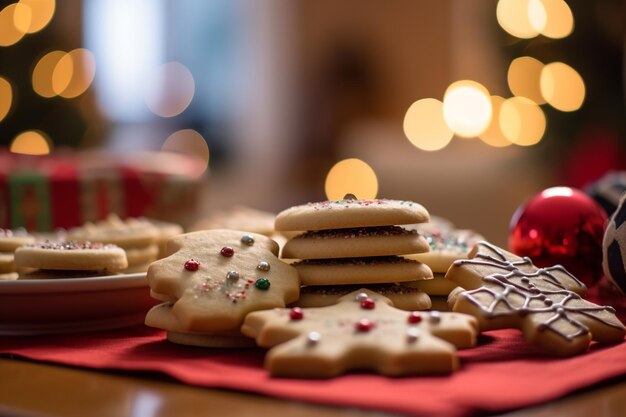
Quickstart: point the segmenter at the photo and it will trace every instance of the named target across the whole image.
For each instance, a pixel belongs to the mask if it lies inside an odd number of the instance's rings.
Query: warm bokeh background
[[[461,227],[475,229],[496,243],[505,244],[510,217],[522,202],[552,184],[583,187],[610,170],[626,168],[624,118],[624,3],[619,0],[487,0],[473,3],[463,0],[381,2],[373,0],[241,0],[219,1],[187,0],[23,0],[0,2],[0,144],[16,155],[37,154],[65,155],[69,152],[99,151],[126,156],[146,151],[186,152],[201,163],[190,173],[202,182],[196,217],[237,203],[276,212],[292,204],[355,193],[359,198],[382,197],[415,200]],[[37,156],[19,157],[22,164],[38,166]]]

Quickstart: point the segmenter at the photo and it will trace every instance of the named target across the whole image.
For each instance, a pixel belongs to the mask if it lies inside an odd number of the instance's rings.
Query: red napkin
[[[547,358],[526,343],[517,330],[504,330],[488,332],[481,336],[479,347],[460,352],[463,367],[451,376],[391,378],[370,374],[351,374],[326,380],[271,378],[262,367],[264,355],[263,349],[222,350],[188,347],[166,342],[164,332],[142,326],[109,331],[55,336],[7,337],[0,339],[0,352],[40,361],[97,369],[111,369],[133,371],[159,371],[187,384],[247,391],[282,398],[323,404],[381,410],[394,413],[435,416],[467,416],[487,412],[501,412],[553,400],[571,392],[626,373],[626,343],[607,347],[592,346],[589,353],[569,359]]]

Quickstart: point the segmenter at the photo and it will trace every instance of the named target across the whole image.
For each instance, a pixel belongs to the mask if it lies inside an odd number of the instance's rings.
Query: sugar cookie
[[[459,229],[451,229],[442,231],[434,230],[430,232],[422,232],[430,247],[430,251],[408,255],[409,259],[415,259],[428,265],[434,273],[445,273],[455,260],[466,258],[472,247],[478,242],[484,239],[481,235],[471,230]]]
[[[265,366],[272,375],[278,376],[323,378],[336,376],[350,370],[369,370],[392,376],[419,374],[447,374],[459,367],[456,349],[474,346],[476,342],[476,320],[469,316],[455,313],[425,312],[409,312],[390,307],[389,300],[372,291],[360,290],[342,297],[338,304],[326,307],[281,309],[254,312],[247,316],[241,329],[242,333],[256,339],[258,345],[270,348],[265,360]]]
[[[383,199],[367,200],[345,199],[343,200],[317,202],[292,207],[280,212],[275,218],[275,229],[279,231],[305,231],[331,229],[400,225],[427,222],[429,218],[428,210],[416,202]]]
[[[0,274],[9,273],[14,272],[15,270],[14,254],[12,253],[0,253]]]
[[[306,259],[320,259],[343,258],[414,254],[429,251],[428,241],[414,230],[410,230],[397,226],[385,226],[381,227],[353,228],[310,231],[299,235],[291,239],[284,245],[281,256],[285,258]]]
[[[259,210],[245,206],[239,205],[227,210],[216,211],[206,218],[199,221],[191,227],[191,231],[195,231],[217,229],[243,230],[264,235],[270,237],[274,232],[274,225],[275,213]]]
[[[445,276],[467,290],[455,294],[453,311],[474,315],[478,320],[481,330],[513,327],[522,330],[527,340],[544,351],[559,356],[569,356],[585,352],[592,340],[602,343],[618,343],[623,341],[626,329],[616,316],[613,307],[597,305],[583,299],[576,293],[584,293],[585,285],[559,265],[546,268],[536,268],[528,258],[521,258],[486,242],[479,242],[470,253],[470,259],[456,260]]]
[[[254,340],[244,336],[237,330],[231,331],[223,331],[215,334],[207,333],[199,333],[186,331],[172,312],[172,304],[168,302],[154,306],[148,311],[145,322],[147,326],[163,329],[167,331],[167,339],[174,343],[204,347],[222,348],[227,347],[248,347],[255,346]]]
[[[420,290],[431,296],[447,296],[451,291],[455,289],[458,285],[452,281],[445,278],[445,274],[439,273],[433,273],[433,279],[419,280],[405,283],[408,286],[410,286]]]
[[[26,230],[22,229],[13,230],[0,228],[0,252],[13,252],[19,247],[25,244],[35,242],[35,237],[29,234]]]
[[[426,310],[432,307],[429,296],[425,293],[417,289],[402,283],[393,283],[391,284],[369,284],[364,288],[377,293],[389,299],[394,307],[403,310]],[[363,285],[334,285],[330,286],[306,286],[301,288],[300,297],[293,305],[300,307],[322,307],[336,304],[341,298],[347,294],[363,288]]]
[[[27,244],[17,249],[15,253],[15,264],[17,268],[34,268],[52,270],[65,270],[118,271],[128,266],[125,251],[114,245],[108,244],[104,245],[99,243],[77,243],[72,241],[58,242],[51,242],[47,241]]]
[[[432,278],[432,271],[424,264],[398,256],[382,256],[380,257],[348,258],[339,259],[303,260],[292,264],[298,271],[303,285],[323,285],[356,284],[387,283],[419,280]]]
[[[232,332],[238,330],[246,314],[259,309],[282,307],[298,299],[300,285],[297,270],[277,258],[278,244],[263,235],[240,231],[215,229],[178,235],[168,242],[168,251],[171,255],[151,264],[147,274],[149,285],[153,293],[174,301],[171,311],[184,333],[205,333],[232,336]]]
[[[68,230],[67,239],[82,242],[89,241],[113,244],[123,248],[129,248],[144,247],[156,243],[158,239],[159,233],[158,229],[147,220],[142,218],[129,218],[125,220],[121,220],[117,215],[111,214],[104,220],[95,223],[87,222],[81,227]]]

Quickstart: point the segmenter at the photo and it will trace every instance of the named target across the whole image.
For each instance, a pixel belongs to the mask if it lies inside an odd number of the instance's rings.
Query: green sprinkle
[[[271,285],[270,281],[266,278],[260,278],[255,281],[255,287],[261,290],[265,290],[269,289],[270,285]]]

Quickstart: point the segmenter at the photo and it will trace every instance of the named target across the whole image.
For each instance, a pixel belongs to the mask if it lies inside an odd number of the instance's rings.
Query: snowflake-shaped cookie
[[[392,307],[388,299],[373,291],[360,289],[341,298],[338,304],[329,307],[280,309],[254,312],[247,316],[241,330],[243,334],[256,338],[257,344],[263,347],[272,347],[266,357],[265,366],[273,375],[303,377],[330,377],[352,370],[371,370],[388,375],[450,373],[460,366],[455,349],[475,346],[478,325],[474,318],[464,314],[432,312],[409,312]]]
[[[257,310],[284,306],[298,299],[300,283],[296,269],[277,259],[278,245],[274,241],[262,235],[232,230],[209,230],[180,235],[168,241],[168,251],[171,255],[151,264],[147,276],[152,293],[159,298],[173,302],[172,311],[184,331],[197,332],[216,332],[237,330],[248,313]]]
[[[546,268],[538,268],[527,258],[522,258],[507,252],[487,242],[479,242],[470,253],[469,259],[456,260],[445,276],[467,290],[455,293],[453,310],[475,316],[479,321],[481,330],[505,328],[519,328],[528,340],[546,352],[561,356],[568,356],[585,352],[592,340],[604,343],[615,343],[623,341],[625,328],[615,315],[613,307],[596,305],[580,297],[586,289],[585,285],[559,265]]]

